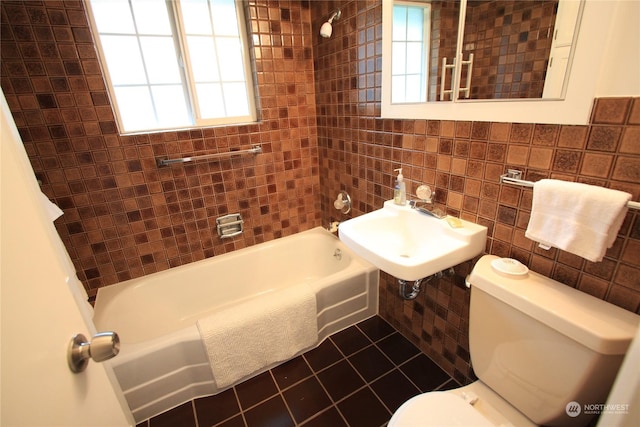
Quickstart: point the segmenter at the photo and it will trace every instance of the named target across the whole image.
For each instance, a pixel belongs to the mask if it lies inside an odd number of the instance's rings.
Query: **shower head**
[[[332,27],[331,23],[327,21],[328,22],[323,23],[320,30],[320,35],[325,38],[329,38],[332,34]]]
[[[341,13],[340,9],[338,9],[332,13],[330,17],[326,22],[322,24],[320,31],[320,35],[325,38],[329,38],[332,34],[332,24],[334,19],[336,20],[340,19],[341,15]]]

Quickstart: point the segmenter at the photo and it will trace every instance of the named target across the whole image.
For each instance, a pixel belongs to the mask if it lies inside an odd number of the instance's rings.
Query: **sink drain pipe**
[[[420,287],[422,283],[429,283],[433,279],[437,279],[441,278],[446,275],[448,276],[452,276],[456,273],[452,267],[445,271],[440,271],[428,277],[415,280],[411,286],[410,290],[408,290],[410,282],[402,279],[398,279],[399,291],[399,295],[405,300],[412,300],[416,298],[421,290]]]

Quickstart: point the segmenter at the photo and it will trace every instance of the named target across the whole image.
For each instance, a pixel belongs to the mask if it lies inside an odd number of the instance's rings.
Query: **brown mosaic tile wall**
[[[4,1],[1,6],[1,84],[43,191],[66,212],[55,224],[90,295],[95,294],[98,287],[209,257],[320,225],[318,155],[310,16],[307,2],[254,0],[244,4],[250,18],[262,120],[256,124],[119,137],[91,37],[82,1]],[[256,157],[157,168],[155,157],[172,157],[245,148],[253,144],[261,144],[265,153]],[[223,241],[217,236],[215,218],[232,212],[240,212],[246,222],[243,236]]]
[[[552,178],[584,182],[627,191],[633,194],[633,200],[640,200],[640,98],[597,99],[591,125],[580,126],[486,122],[380,119],[381,2],[377,1],[352,1],[348,2],[312,2],[313,29],[317,30],[332,8],[341,7],[344,17],[335,24],[333,38],[314,41],[322,211],[325,221],[342,220],[380,208],[385,200],[391,199],[395,168],[402,165],[410,198],[414,197],[416,187],[424,182],[436,188],[436,203],[449,213],[489,227],[486,253],[516,258],[535,271],[634,312],[640,312],[640,216],[637,211],[630,211],[615,243],[601,263],[593,263],[559,250],[543,251],[524,236],[531,208],[532,190],[499,184],[499,176],[509,168],[521,169],[528,180]],[[462,383],[474,378],[469,364],[468,343],[469,292],[461,284],[474,263],[467,262],[455,267],[457,276],[436,281],[426,286],[415,301],[404,301],[399,297],[395,279],[382,272],[379,313]],[[347,190],[355,204],[352,214],[342,215],[333,208],[332,201],[339,190]]]
[[[529,98],[538,98],[542,96],[547,65],[551,45],[558,0],[518,1],[505,1],[495,0],[486,2],[470,2],[467,10],[463,54],[464,59],[468,59],[470,53],[474,54],[472,79],[471,99]],[[468,68],[464,67],[463,82]]]

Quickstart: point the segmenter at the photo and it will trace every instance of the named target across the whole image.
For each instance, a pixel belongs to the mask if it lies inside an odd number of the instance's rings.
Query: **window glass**
[[[180,72],[177,59],[175,55],[174,43],[172,37],[140,37],[140,43],[143,54],[146,70],[150,84],[162,84],[173,83],[181,84]]]
[[[222,95],[222,89],[220,84],[215,83],[196,84],[198,92],[199,107],[202,115],[205,117],[213,118],[222,117],[225,115],[224,102]]]
[[[124,128],[131,131],[138,131],[152,128],[156,122],[151,94],[148,88],[143,86],[137,86],[129,87],[125,86],[123,87],[115,87],[114,89],[117,105],[123,121]]]
[[[114,86],[122,85],[141,84],[146,83],[146,78],[144,65],[136,36],[118,36],[106,35],[101,37],[103,53],[106,59],[109,74],[111,82]]]
[[[225,83],[223,87],[225,102],[227,109],[227,114],[234,116],[246,115],[248,112],[246,103],[241,101],[247,97],[245,82],[239,83]]]
[[[91,5],[96,26],[100,33],[113,33],[130,34],[135,32],[135,29],[131,13],[131,9],[128,0],[92,0]]]
[[[181,11],[185,27],[189,29],[187,33],[197,35],[208,35],[212,34],[210,14],[207,0],[193,0],[189,1],[181,2]]]
[[[239,44],[239,39],[222,38],[217,40],[218,55],[225,60],[220,62],[220,69],[221,79],[224,81],[234,81],[243,80],[243,72],[242,74],[243,65],[241,52],[242,52],[241,48]]]
[[[141,34],[166,35],[171,35],[172,33],[166,5],[160,5],[157,0],[131,0],[131,3],[135,19],[137,32]]]
[[[236,12],[235,5],[233,0],[216,0],[211,7],[211,16],[213,21],[214,33],[218,36],[229,36],[238,37],[238,31],[237,19],[232,19],[229,17],[236,17]]]
[[[159,121],[167,126],[179,126],[183,123],[187,122],[189,118],[189,113],[184,102],[184,93],[182,85],[163,85],[161,86],[152,86],[152,94],[156,108],[156,114]]]
[[[211,81],[219,81],[219,75],[216,52],[214,41],[211,37],[189,36],[187,37],[193,75],[196,82]]]
[[[393,9],[392,40],[391,79],[392,88],[391,93],[391,103],[400,103],[425,102],[427,95],[426,91],[428,79],[428,65],[426,59],[425,50],[429,45],[429,17],[430,5],[422,5],[394,4]]]

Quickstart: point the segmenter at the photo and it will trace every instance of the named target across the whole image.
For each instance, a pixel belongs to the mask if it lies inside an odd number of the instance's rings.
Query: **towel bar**
[[[510,184],[529,188],[533,188],[534,182],[530,181],[522,180],[522,172],[518,170],[509,169],[506,174],[500,175],[500,184]],[[640,210],[640,202],[629,201],[627,204],[627,208],[633,209]]]

